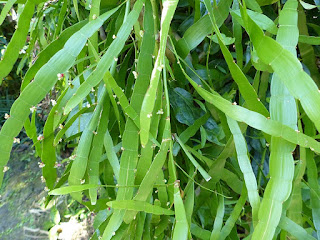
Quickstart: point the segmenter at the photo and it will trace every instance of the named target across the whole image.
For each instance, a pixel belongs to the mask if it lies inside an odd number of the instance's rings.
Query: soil
[[[57,202],[58,214],[52,214],[57,211],[52,211],[52,205],[47,208],[44,207],[44,200],[48,193],[44,190],[45,185],[41,180],[41,170],[38,165],[39,158],[34,157],[34,150],[26,143],[20,145],[12,151],[11,158],[8,164],[9,168],[5,175],[3,183],[0,190],[0,240],[7,240],[57,239],[72,240],[89,239],[92,228],[90,222],[91,219],[82,214],[82,220],[79,222],[79,215],[75,217],[71,215],[66,219],[63,214],[68,210],[68,201],[67,197],[59,197]],[[81,206],[77,206],[77,209],[81,208]],[[60,214],[62,216],[60,222]]]

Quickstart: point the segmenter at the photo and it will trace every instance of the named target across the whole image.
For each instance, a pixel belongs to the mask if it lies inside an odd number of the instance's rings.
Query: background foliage
[[[71,212],[91,212],[95,215],[93,239],[320,239],[320,214],[319,161],[320,97],[318,88],[320,84],[319,61],[320,48],[319,1],[233,0],[147,0],[125,1],[111,0],[74,1],[8,0],[2,7],[0,18],[0,79],[2,125],[0,133],[0,151],[1,183],[6,170],[12,146],[24,141],[25,133],[32,141],[48,194],[44,205],[52,204],[57,195],[69,194],[73,200],[68,206]],[[79,202],[83,209],[69,207],[75,201]],[[54,223],[59,223],[56,212],[52,212]]]

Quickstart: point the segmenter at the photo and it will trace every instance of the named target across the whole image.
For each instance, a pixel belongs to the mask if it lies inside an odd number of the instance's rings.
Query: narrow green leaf
[[[223,219],[225,212],[224,197],[220,195],[218,197],[218,204],[217,211],[214,222],[213,229],[211,233],[210,240],[212,240],[219,239],[220,237],[222,227],[223,223]],[[221,187],[219,183],[218,188],[218,192],[221,193]]]
[[[318,66],[316,64],[316,58],[315,54],[314,47],[310,45],[305,43],[299,42],[298,45],[303,64],[305,64],[309,70],[312,78],[314,80],[318,87],[320,86],[320,74],[318,70]],[[299,5],[298,8],[298,22],[299,34],[302,35],[307,36],[309,35],[309,31],[308,29],[306,15],[301,5]],[[319,36],[320,32],[317,32]]]
[[[88,160],[88,170],[89,184],[98,184],[99,182],[99,174],[100,176],[99,166],[100,158],[102,154],[103,146],[104,142],[103,140],[106,132],[107,132],[110,107],[110,102],[108,98],[104,99],[103,108],[99,121],[99,124],[97,128],[97,132],[93,138],[91,151]],[[92,206],[93,205],[95,205],[97,201],[97,189],[89,189],[89,194]]]
[[[249,201],[252,208],[252,214],[254,227],[258,221],[258,214],[260,203],[260,198],[258,192],[257,181],[252,169],[252,167],[248,155],[247,145],[245,139],[240,130],[239,126],[236,121],[228,117],[227,118],[228,124],[233,135],[234,140],[236,148],[237,156],[239,165],[244,177],[244,179],[248,193]]]
[[[300,35],[299,38],[299,43],[303,43],[311,45],[320,45],[320,37],[310,36],[304,35]]]
[[[188,236],[189,229],[187,221],[186,214],[183,202],[180,193],[179,184],[177,181],[174,186],[174,198],[175,218],[175,224],[173,232],[173,236],[172,239],[175,240],[187,240]]]
[[[306,230],[297,224],[293,222],[293,221],[286,217],[282,217],[280,222],[279,224],[280,228],[284,229],[285,230],[298,239],[310,240],[314,240],[317,239],[307,233]]]
[[[144,211],[144,212],[153,214],[158,215],[172,215],[175,213],[171,210],[160,207],[156,205],[153,205],[144,201],[128,200],[116,200],[118,201],[113,201],[107,202],[107,205],[115,209],[121,209],[139,211]]]
[[[105,132],[104,141],[104,146],[106,150],[106,153],[111,166],[112,166],[113,171],[117,180],[119,180],[119,176],[120,166],[118,158],[113,148],[113,142],[111,137],[109,131],[107,131]]]
[[[299,0],[300,4],[302,5],[304,9],[309,10],[316,8],[317,8],[317,6],[307,3],[301,0]]]
[[[44,166],[42,170],[43,176],[45,178],[46,182],[46,186],[47,186],[49,190],[53,189],[57,176],[57,172],[55,168],[56,164],[57,164],[56,160],[56,150],[54,146],[54,132],[55,128],[54,124],[54,120],[56,113],[56,112],[64,97],[67,94],[68,90],[67,88],[60,96],[56,104],[51,110],[49,114],[45,125],[43,129],[43,137],[42,146],[41,159],[44,164]]]
[[[71,167],[70,174],[68,180],[69,185],[80,185],[84,180],[84,176],[86,171],[89,158],[90,151],[93,139],[101,114],[102,107],[104,102],[107,95],[107,90],[103,86],[103,88],[98,99],[98,103],[94,111],[88,124],[83,131],[76,150],[75,158]],[[72,194],[72,197],[80,202],[82,200],[80,194]]]
[[[238,200],[236,204],[233,208],[233,210],[222,229],[219,238],[219,240],[223,240],[227,238],[227,237],[231,232],[233,227],[235,226],[236,222],[239,218],[244,206],[246,202],[247,196],[247,192],[245,187],[243,187],[240,198]]]
[[[21,86],[21,88],[22,92],[25,88],[35,76],[39,69],[49,61],[52,56],[62,49],[66,42],[73,34],[81,29],[88,21],[85,20],[71,26],[63,31],[59,36],[59,38],[55,40],[51,43],[43,50],[39,53],[37,58],[35,62],[33,64],[28,70],[23,79]]]
[[[266,30],[271,33],[275,35],[277,34],[278,29],[274,22],[269,18],[265,15],[261,13],[256,12],[249,10],[247,10],[247,12],[249,16],[261,29]],[[230,12],[233,18],[240,24],[244,27],[245,24],[243,19],[241,16],[240,8],[236,10],[231,10]]]
[[[0,25],[2,25],[2,24],[5,19],[11,8],[15,3],[18,0],[8,0],[5,5],[2,9],[0,16]]]
[[[196,168],[206,181],[208,181],[212,178],[211,177],[202,167],[193,157],[189,152],[186,147],[177,135],[175,135],[175,138],[180,145],[183,150],[189,159]]]
[[[181,142],[185,144],[189,139],[195,135],[201,126],[205,124],[208,119],[210,115],[207,113],[195,121],[194,124],[189,126],[186,130],[181,133],[179,137],[181,141]],[[173,146],[173,155],[176,156],[177,156],[180,150],[180,146],[178,142],[175,142]]]
[[[93,184],[86,184],[82,185],[77,185],[69,186],[58,188],[57,188],[53,190],[48,193],[50,195],[64,195],[72,193],[79,192],[93,188],[95,188],[99,187],[99,185]]]

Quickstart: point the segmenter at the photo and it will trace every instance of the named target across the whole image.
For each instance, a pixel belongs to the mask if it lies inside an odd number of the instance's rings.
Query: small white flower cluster
[[[37,109],[37,108],[38,107],[34,106],[30,108],[31,113],[35,112]]]
[[[54,106],[58,103],[54,100],[52,99],[50,100],[52,105],[53,106]]]
[[[180,180],[176,180],[174,183],[174,187],[176,187],[176,188],[180,186]]]
[[[58,80],[62,80],[64,78],[64,74],[63,73],[59,73],[57,74]]]
[[[158,115],[162,115],[164,113],[163,110],[164,109],[161,109],[158,111],[157,112]]]
[[[46,167],[44,166],[46,165],[42,162],[38,162],[39,169],[40,168]]]
[[[10,168],[8,166],[4,166],[3,171],[3,173],[7,172]]]
[[[61,164],[56,162],[54,166],[54,168],[57,168],[63,166]]]
[[[42,175],[41,177],[41,182],[45,183],[46,181],[44,177]]]
[[[39,135],[37,138],[38,141],[42,141],[44,138],[44,136],[43,135]]]
[[[133,74],[135,79],[139,78],[138,77],[138,73],[136,71],[132,71],[132,75]]]
[[[26,53],[25,49],[21,49],[19,52],[19,54],[25,54]]]
[[[162,71],[162,70],[164,67],[163,63],[162,65],[161,65],[158,67],[157,68],[158,71]]]

